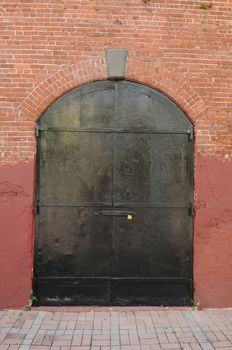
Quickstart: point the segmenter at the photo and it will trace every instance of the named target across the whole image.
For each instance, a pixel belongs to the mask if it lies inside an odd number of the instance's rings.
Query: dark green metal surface
[[[192,296],[192,224],[193,182],[193,154],[192,125],[180,108],[159,92],[143,85],[125,81],[103,81],[85,85],[67,94],[54,103],[41,117],[37,126],[37,177],[34,288],[39,304],[44,305],[188,305]]]

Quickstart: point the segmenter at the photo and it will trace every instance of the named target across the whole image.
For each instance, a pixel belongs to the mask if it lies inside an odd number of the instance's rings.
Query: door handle
[[[123,210],[111,210],[113,211],[107,210],[101,210],[103,211],[96,212],[95,215],[112,216],[123,216],[127,217],[131,215],[133,217],[136,213],[133,211],[127,210],[129,211]]]

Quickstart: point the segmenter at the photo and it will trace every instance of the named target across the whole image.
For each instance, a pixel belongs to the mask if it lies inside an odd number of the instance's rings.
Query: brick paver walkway
[[[85,350],[89,349],[96,350],[159,350],[163,349],[208,350],[215,349],[232,350],[232,309],[210,309],[202,311],[197,311],[190,309],[167,309],[162,310],[154,308],[98,309],[83,309],[76,311],[68,312],[56,311],[42,311],[0,310],[0,350],[29,350]]]

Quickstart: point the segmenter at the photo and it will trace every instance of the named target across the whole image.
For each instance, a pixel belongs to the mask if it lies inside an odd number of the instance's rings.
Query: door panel
[[[137,83],[135,88],[134,84],[126,84],[123,82],[119,82],[117,85],[118,102],[117,106],[115,122],[115,128],[124,128],[128,129],[134,128],[139,129],[144,128],[148,128],[154,126],[153,122],[153,118],[151,106],[152,101],[151,96],[151,89],[138,84]]]
[[[112,160],[113,154],[112,135],[100,133],[53,131],[41,131],[40,140],[40,190],[39,195],[40,203],[38,220],[39,234],[36,240],[37,251],[36,274],[36,284],[41,304],[48,305],[71,305],[80,304],[87,305],[92,303],[101,305],[110,304],[111,296],[111,264],[112,242],[112,217],[100,216],[95,214],[102,209],[112,206]]]
[[[150,194],[151,175],[151,136],[146,134],[116,133],[114,137],[114,203],[150,203],[151,193]]]
[[[114,217],[113,256],[112,273],[113,277],[175,277],[182,278],[189,277],[190,269],[189,252],[189,219],[187,213],[189,209],[183,208],[146,208],[132,208],[136,213],[132,220],[128,220],[122,217]]]
[[[155,90],[143,85],[125,81],[116,82],[117,98],[117,107],[115,113],[115,128],[138,129],[153,129],[157,132],[163,131],[167,131],[171,133],[183,131],[187,131],[189,129],[193,129],[191,123],[182,110],[166,96]]]
[[[112,217],[96,215],[101,207],[41,207],[40,209],[40,221],[41,233],[39,237],[38,244],[39,253],[38,266],[41,277],[100,277],[111,277],[111,252],[112,230]]]
[[[113,150],[111,134],[100,133],[52,131],[42,131],[41,136],[40,161],[40,202],[52,205],[75,205],[79,203],[112,203],[112,154]]]
[[[114,217],[113,239],[112,280],[112,303],[124,305],[154,304],[158,301],[164,305],[173,304],[177,305],[188,302],[191,288],[191,264],[190,225],[191,219],[188,214],[190,197],[189,184],[191,170],[188,163],[189,155],[189,142],[187,134],[182,134],[132,133],[116,133],[114,140],[114,205],[117,209],[134,211],[135,215],[131,220],[121,217]]]
[[[39,277],[37,281],[40,303],[47,305],[71,305],[80,304],[87,305],[91,304],[106,305],[110,305],[111,295],[111,276],[112,232],[112,217],[95,215],[102,207],[42,207],[40,209],[40,235],[38,241],[38,254],[37,271],[39,271]]]
[[[179,305],[188,304],[191,287],[191,258],[189,230],[189,218],[187,208],[132,208],[136,213],[132,220],[128,220],[118,217],[114,217],[113,244],[112,279],[112,305]]]
[[[53,104],[48,108],[42,116],[40,121],[43,125],[43,127],[51,127],[56,128],[65,127],[71,128],[80,127],[80,109],[81,105],[80,100],[80,89],[76,89],[65,95],[60,98]]]
[[[112,282],[111,278],[87,278],[83,277],[79,278],[78,277],[70,278],[69,277],[65,278],[44,277],[39,277],[34,280],[34,288],[38,296],[38,300],[37,305],[54,306],[62,306],[85,305],[83,306],[92,305],[98,305],[103,306],[112,304],[111,300],[112,288]]]
[[[122,217],[114,217],[113,255],[112,273],[113,277],[175,277],[182,278],[189,277],[190,268],[189,253],[189,222],[186,208],[149,208],[135,208],[136,214],[132,220],[128,220]]]
[[[122,279],[112,278],[112,292],[111,301],[112,305],[117,306],[119,305],[124,306],[132,306],[137,305],[141,306],[145,305],[174,306],[178,306],[189,305],[190,301],[189,295],[191,295],[192,291],[192,285],[189,279],[169,278],[145,278],[141,279],[133,278],[126,278]]]
[[[183,206],[188,206],[190,198],[190,182],[191,172],[189,156],[190,152],[188,138],[188,134],[149,134],[117,133],[115,136],[115,143],[114,158],[115,162],[114,173],[114,201],[117,203],[142,203],[151,204],[157,206],[166,206],[170,207]]]
[[[191,145],[188,139],[188,134],[159,134],[157,135],[152,135],[152,165],[151,194],[152,202],[160,206],[170,206],[174,207],[183,206],[188,206],[191,196],[190,192],[192,177],[190,161]]]
[[[80,124],[82,128],[114,128],[114,117],[115,95],[115,87],[113,82],[103,82],[93,85],[91,84],[82,86],[81,91],[81,122]]]

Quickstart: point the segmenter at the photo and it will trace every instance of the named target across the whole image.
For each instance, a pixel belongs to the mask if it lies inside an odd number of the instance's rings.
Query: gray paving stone
[[[111,339],[119,339],[120,338],[119,334],[111,334]]]
[[[11,328],[9,332],[10,333],[14,334],[15,332],[15,334],[18,333],[19,333],[20,329],[21,328]]]
[[[35,325],[40,325],[42,322],[45,316],[45,312],[39,312],[35,319],[34,323],[32,324]]]
[[[153,328],[148,328],[146,329],[147,333],[151,334],[155,332],[155,329]]]
[[[29,350],[30,349],[30,345],[21,345],[19,348],[19,350]]]
[[[165,332],[168,333],[172,333],[173,332],[173,328],[165,328]]]
[[[111,340],[110,344],[111,342],[111,346],[119,346],[120,345],[120,341],[118,340]]]
[[[215,350],[215,348],[209,343],[202,343],[201,346],[203,350]]]
[[[174,332],[182,332],[182,328],[178,327],[175,327],[173,328]]]
[[[195,337],[198,341],[199,342],[201,343],[208,342],[208,339],[204,333],[200,331],[201,332],[195,332],[193,333]]]
[[[32,341],[32,339],[24,339],[22,343],[22,345],[31,345]]]
[[[4,327],[0,329],[0,333],[7,333],[12,329],[8,327]]]
[[[192,332],[200,332],[201,330],[202,329],[198,326],[191,326],[190,328]]]
[[[165,333],[165,328],[155,328],[156,333]]]
[[[109,333],[114,334],[119,334],[119,329],[118,328],[114,328],[110,330],[112,331]]]

